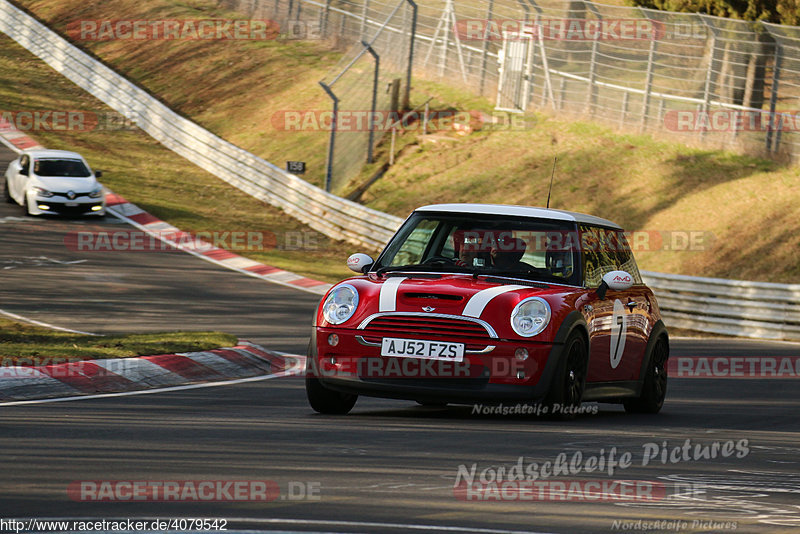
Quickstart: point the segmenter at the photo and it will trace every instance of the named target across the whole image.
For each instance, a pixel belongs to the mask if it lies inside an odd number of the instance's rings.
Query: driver
[[[454,233],[454,246],[457,257],[455,261],[456,265],[464,267],[482,267],[486,265],[486,251],[482,245],[482,240],[478,231],[460,230]]]

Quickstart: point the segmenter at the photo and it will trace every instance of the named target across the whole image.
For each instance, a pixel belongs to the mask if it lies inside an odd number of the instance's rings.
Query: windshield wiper
[[[479,276],[483,276],[487,278],[514,278],[529,281],[531,285],[545,289],[550,288],[542,278],[549,279],[556,283],[563,283],[566,281],[559,278],[545,273],[516,271],[510,270],[484,270],[473,273],[473,276],[476,280]]]

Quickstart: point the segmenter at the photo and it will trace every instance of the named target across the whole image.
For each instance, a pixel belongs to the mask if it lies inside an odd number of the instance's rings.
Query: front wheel
[[[10,187],[7,179],[3,182],[5,183],[4,192],[4,197],[6,202],[10,204],[16,203],[15,202],[11,196],[10,191]]]
[[[306,377],[306,392],[309,403],[316,412],[324,414],[340,415],[347,414],[353,407],[357,401],[358,395],[352,394],[342,393],[325,388],[321,383],[318,378],[312,377]]]
[[[666,394],[667,384],[667,374],[668,344],[662,337],[655,343],[645,377],[642,392],[639,397],[626,399],[622,402],[627,413],[647,413],[654,414],[659,412],[663,405]]]
[[[579,331],[574,331],[569,336],[564,346],[564,350],[547,396],[543,404],[547,409],[547,413],[550,418],[561,420],[566,420],[574,418],[581,404],[586,381],[588,366],[588,352],[585,339]]]

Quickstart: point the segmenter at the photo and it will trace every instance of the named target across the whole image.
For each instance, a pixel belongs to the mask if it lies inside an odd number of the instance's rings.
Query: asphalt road
[[[671,379],[665,410],[657,416],[627,416],[620,408],[606,405],[571,422],[553,422],[529,417],[475,414],[471,407],[423,408],[407,402],[361,398],[350,416],[318,416],[307,406],[301,378],[283,378],[261,382],[134,396],[0,407],[0,530],[9,530],[7,518],[217,518],[227,520],[227,529],[335,532],[562,532],[667,531],[722,532],[733,530],[752,532],[796,531],[800,526],[800,388],[796,379]],[[0,205],[0,309],[58,325],[101,333],[189,328],[226,330],[274,349],[303,353],[312,311],[319,297],[229,272],[183,253],[79,253],[64,246],[64,236],[79,229],[119,226],[111,216],[105,221],[30,219],[21,215],[21,208]],[[511,492],[486,502],[458,499],[453,489],[460,466],[490,478],[503,466],[507,472],[518,463],[535,471],[564,452],[570,460],[579,450],[583,457],[574,473],[554,480],[605,482],[606,496],[586,503],[576,499],[599,494],[551,491],[544,500],[516,500]],[[275,481],[281,496],[272,501],[198,502],[92,501],[68,491],[82,481]],[[791,356],[800,353],[799,345],[725,340],[673,340],[671,356]],[[651,500],[620,501],[618,480],[637,481]],[[592,455],[607,464],[614,447],[616,458],[630,452],[631,466],[588,472]],[[732,456],[702,457],[702,446],[715,447],[735,447]],[[643,524],[639,521],[678,520],[686,523]],[[685,457],[680,449],[688,438],[691,444]]]

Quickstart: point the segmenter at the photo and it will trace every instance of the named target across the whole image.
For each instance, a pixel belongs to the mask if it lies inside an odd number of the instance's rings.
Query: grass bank
[[[794,283],[800,276],[800,168],[779,162],[619,132],[602,124],[576,121],[556,115],[532,114],[524,128],[475,132],[465,136],[443,131],[429,136],[405,134],[399,161],[361,197],[366,205],[402,216],[423,203],[460,201],[544,205],[554,156],[559,159],[551,206],[603,216],[650,237],[636,252],[643,269],[683,274]],[[227,139],[279,165],[291,158],[309,162],[309,182],[320,184],[327,132],[288,132],[272,123],[281,110],[329,109],[330,103],[316,83],[339,56],[318,42],[178,41],[130,41],[76,42],[159,97],[170,106]],[[196,171],[186,171],[191,180],[171,171],[167,180],[126,173],[129,197],[175,225],[191,228],[204,220],[232,224],[227,212],[236,209],[236,221],[249,218],[257,208],[224,184],[208,182]],[[218,8],[212,0],[171,3],[164,0],[85,2],[77,0],[17,0],[52,27],[64,33],[68,23],[82,19],[143,18],[147,19],[237,17]],[[291,259],[273,255],[304,274],[331,281],[347,273],[340,267],[351,247],[326,242],[314,253]],[[415,103],[432,97],[435,109],[491,110],[491,103],[444,85],[415,80],[412,95]],[[172,179],[182,181],[182,204],[170,205]],[[63,141],[73,144],[87,143],[84,135]],[[103,159],[105,146],[87,147]]]

